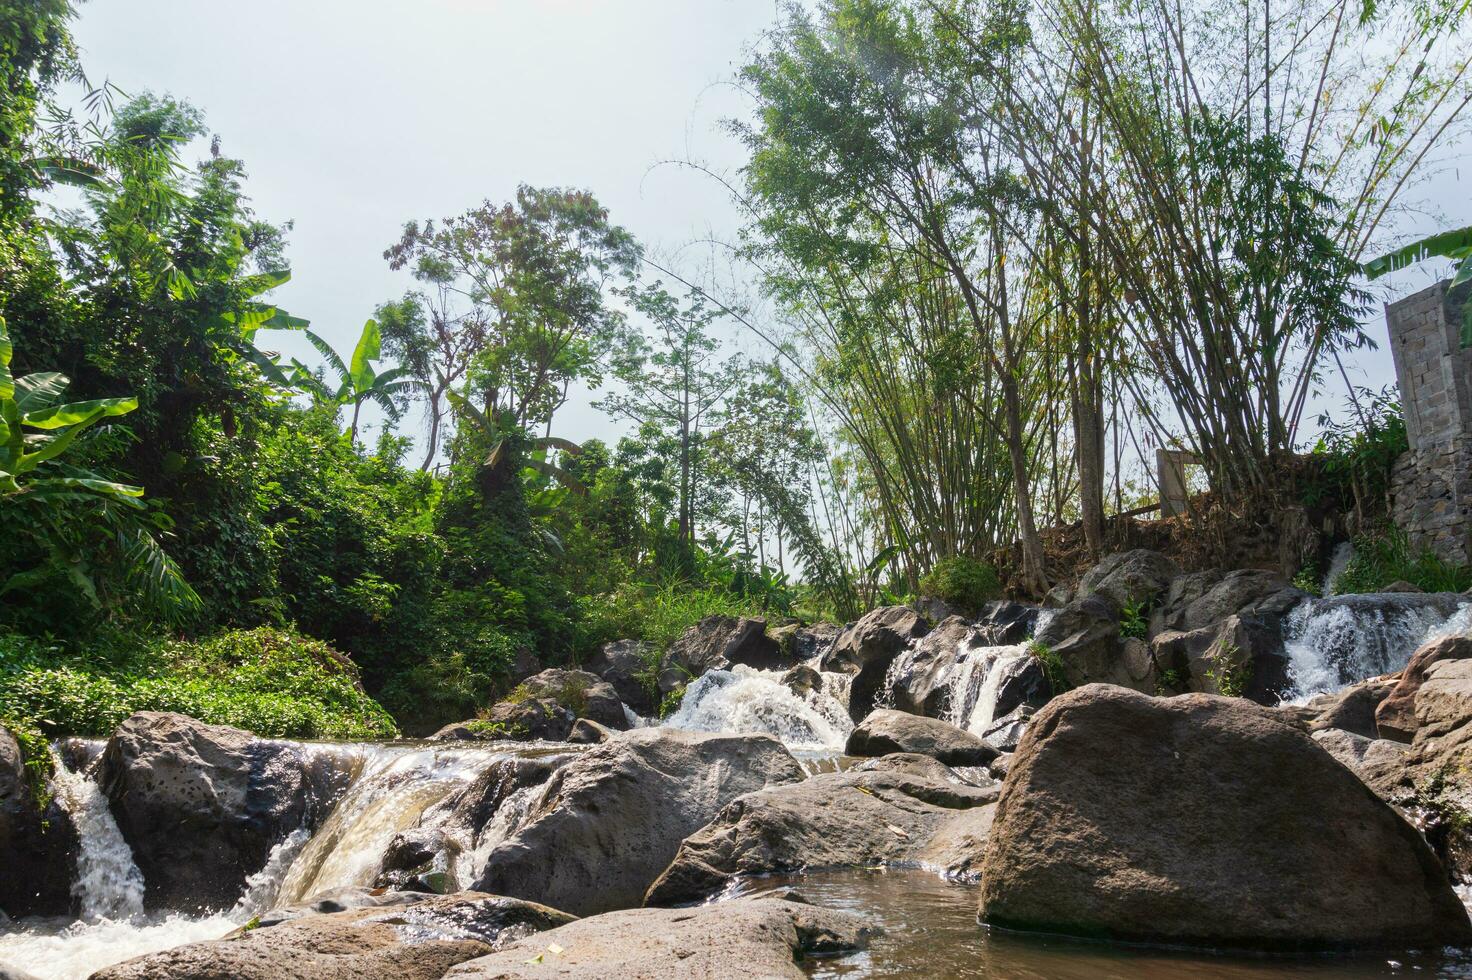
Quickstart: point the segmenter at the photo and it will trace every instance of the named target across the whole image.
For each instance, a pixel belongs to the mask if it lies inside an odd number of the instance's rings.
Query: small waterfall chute
[[[72,822],[78,837],[76,872],[72,889],[84,921],[126,921],[141,918],[143,914],[144,878],[99,786],[84,774],[68,770],[59,754],[53,749],[54,774],[51,783],[58,801]]]
[[[1419,646],[1440,633],[1472,631],[1472,606],[1457,596],[1442,594],[1392,594],[1340,596],[1302,601],[1284,620],[1283,632],[1291,689],[1285,700],[1300,703],[1316,695],[1335,692],[1352,683],[1402,669]]]

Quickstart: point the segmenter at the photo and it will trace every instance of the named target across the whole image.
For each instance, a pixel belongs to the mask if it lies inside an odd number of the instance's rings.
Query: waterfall
[[[688,686],[680,708],[662,723],[670,727],[706,732],[766,733],[783,742],[791,750],[841,752],[853,727],[844,703],[833,695],[842,690],[845,682],[824,678],[823,689],[799,696],[781,682],[782,674],[738,665],[730,670],[710,670]]]
[[[54,771],[51,784],[57,800],[71,819],[78,836],[77,868],[71,891],[78,902],[82,920],[135,920],[143,914],[144,879],[99,787],[87,776],[67,770],[59,753],[52,748]]]
[[[1393,594],[1366,596],[1342,596],[1301,602],[1284,620],[1283,631],[1292,687],[1285,700],[1301,703],[1318,694],[1334,692],[1350,684],[1404,668],[1412,653],[1426,640],[1444,633],[1472,631],[1472,607],[1454,595]]]
[[[365,757],[362,772],[291,865],[280,888],[280,904],[297,903],[315,894],[333,888],[371,885],[385,851],[395,834],[415,827],[424,812],[473,780],[491,761],[505,756],[482,747],[446,747],[364,746]]]
[[[1333,595],[1338,582],[1348,565],[1355,555],[1355,550],[1351,541],[1345,541],[1338,544],[1333,553],[1321,586],[1321,594],[1326,597]]]

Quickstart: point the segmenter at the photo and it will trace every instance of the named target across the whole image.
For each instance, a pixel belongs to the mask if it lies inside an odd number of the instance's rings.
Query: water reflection
[[[1161,980],[1184,977],[1212,980],[1281,980],[1300,977],[1353,979],[1406,976],[1472,978],[1472,951],[1274,957],[1118,946],[1010,933],[981,926],[976,919],[977,887],[947,881],[927,871],[890,869],[871,871],[833,871],[769,877],[747,882],[729,894],[754,894],[777,887],[794,887],[812,904],[864,913],[885,930],[866,952],[837,959],[810,961],[804,965],[809,975],[818,978],[878,978],[895,977],[1004,978],[1008,980]]]

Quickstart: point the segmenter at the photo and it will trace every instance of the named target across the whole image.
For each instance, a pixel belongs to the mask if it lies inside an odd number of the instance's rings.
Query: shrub
[[[632,584],[605,595],[583,597],[579,599],[580,638],[578,645],[580,654],[589,655],[603,643],[620,639],[640,639],[661,653],[688,628],[709,615],[746,616],[764,616],[765,612],[755,601],[715,587],[696,588],[672,583],[657,586]]]
[[[353,662],[327,645],[287,630],[261,628],[247,631],[229,631],[199,642],[110,637],[91,656],[68,655],[11,634],[0,635],[0,661],[6,668],[0,679],[0,715],[28,722],[47,735],[107,735],[136,710],[177,711],[207,723],[232,725],[269,737],[318,738],[381,738],[397,736],[397,728],[382,707],[362,691]]]
[[[1121,611],[1120,626],[1120,637],[1126,638],[1147,639],[1149,630],[1149,620],[1151,604],[1148,600],[1144,601],[1138,601],[1131,599],[1125,603]]]
[[[1061,656],[1044,643],[1033,641],[1027,646],[1027,653],[1038,661],[1048,682],[1051,694],[1056,696],[1069,690],[1072,686],[1068,683]]]
[[[1376,592],[1397,581],[1409,582],[1428,592],[1460,592],[1472,587],[1472,566],[1457,566],[1440,559],[1428,550],[1415,551],[1404,531],[1392,527],[1375,533],[1362,535],[1354,540],[1355,553],[1335,583],[1334,590],[1336,594]]]
[[[1002,590],[997,572],[991,565],[963,555],[954,555],[939,560],[919,582],[920,595],[939,599],[949,605],[966,612],[977,612],[984,603],[1000,597]]]

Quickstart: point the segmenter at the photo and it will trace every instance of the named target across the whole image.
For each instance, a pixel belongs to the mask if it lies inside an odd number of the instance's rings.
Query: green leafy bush
[[[208,723],[234,725],[264,736],[303,738],[384,738],[397,736],[397,727],[382,707],[362,691],[353,662],[327,645],[287,630],[261,628],[247,631],[229,631],[199,642],[111,638],[86,656],[66,655],[54,648],[10,634],[0,634],[0,716],[23,720],[47,735],[107,735],[135,710],[176,711]]]
[[[1148,635],[1151,604],[1148,600],[1144,601],[1138,601],[1131,599],[1125,603],[1121,611],[1120,624],[1120,637],[1127,638],[1146,639]]]
[[[1000,597],[1002,590],[996,570],[988,564],[963,555],[954,555],[939,560],[919,582],[919,592],[924,596],[940,599],[949,605],[966,612],[975,612],[985,603]]]
[[[1033,640],[1027,647],[1027,653],[1039,662],[1050,688],[1052,695],[1057,696],[1072,688],[1067,679],[1061,656],[1047,645]]]
[[[1418,551],[1412,547],[1408,537],[1402,530],[1392,527],[1382,531],[1357,537],[1354,542],[1355,553],[1335,583],[1335,594],[1371,593],[1398,581],[1408,582],[1428,592],[1460,592],[1472,587],[1472,566],[1457,566],[1442,560],[1428,550]]]
[[[691,626],[710,615],[745,616],[766,616],[765,612],[756,600],[715,587],[696,588],[687,584],[667,583],[657,586],[642,586],[631,583],[611,593],[579,598],[579,650],[588,655],[603,643],[620,639],[642,639],[660,653]]]

